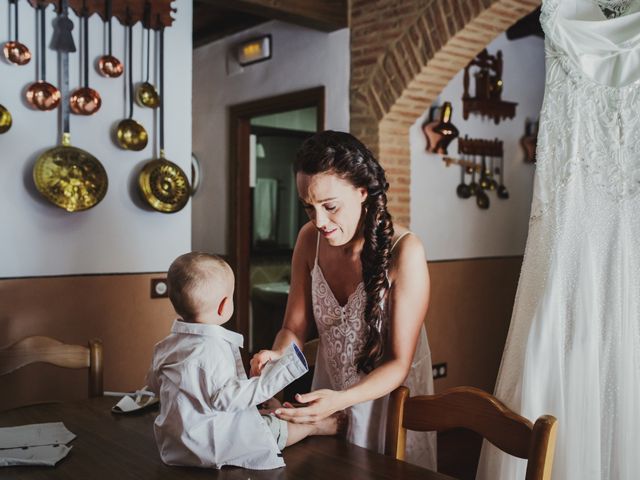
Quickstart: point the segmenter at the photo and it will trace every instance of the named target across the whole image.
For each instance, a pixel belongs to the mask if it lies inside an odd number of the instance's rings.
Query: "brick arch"
[[[391,186],[389,194],[389,206],[396,222],[408,226],[410,219],[410,159],[409,130],[419,116],[424,113],[452,78],[491,41],[515,22],[539,6],[540,0],[406,0],[400,3],[395,0],[353,0],[351,14],[351,89],[350,93],[351,131],[365,142],[379,158],[386,169]]]

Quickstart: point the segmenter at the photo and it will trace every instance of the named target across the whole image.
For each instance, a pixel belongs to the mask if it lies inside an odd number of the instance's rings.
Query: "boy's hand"
[[[283,405],[277,398],[273,397],[266,401],[259,405],[258,404],[258,409],[260,414],[270,414]]]
[[[281,353],[271,350],[262,350],[255,354],[250,361],[250,375],[251,377],[260,375],[264,367],[268,362],[277,360],[281,357]]]

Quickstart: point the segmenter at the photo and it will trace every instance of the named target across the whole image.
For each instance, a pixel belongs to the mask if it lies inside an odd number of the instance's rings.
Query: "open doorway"
[[[282,323],[289,285],[291,257],[298,231],[306,219],[299,205],[292,166],[295,154],[304,139],[325,128],[325,99],[324,86],[259,100],[230,107],[231,186],[230,211],[231,224],[229,244],[232,264],[236,273],[236,302],[234,328],[245,337],[250,353],[270,346]]]

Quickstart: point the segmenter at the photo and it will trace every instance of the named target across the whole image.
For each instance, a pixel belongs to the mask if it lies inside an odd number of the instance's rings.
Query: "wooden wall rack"
[[[172,14],[177,10],[170,5],[176,0],[112,0],[112,17],[117,19],[123,25],[128,26],[129,24],[134,25],[140,21],[144,26],[158,31],[161,27],[170,27],[174,20]],[[68,0],[69,8],[74,11],[76,15],[80,16],[83,10],[83,6],[85,3],[90,16],[97,13],[102,19],[106,21],[106,0]],[[40,5],[54,5],[58,8],[59,0],[28,0],[29,4],[35,8]],[[151,8],[150,13],[150,25],[145,25],[144,18],[145,6],[148,2]]]

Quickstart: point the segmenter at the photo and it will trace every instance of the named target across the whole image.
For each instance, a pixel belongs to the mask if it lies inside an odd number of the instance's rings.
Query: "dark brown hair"
[[[332,131],[322,131],[305,140],[297,154],[294,165],[294,171],[310,175],[329,172],[349,181],[355,188],[365,188],[368,194],[364,204],[363,234],[365,241],[361,256],[363,278],[367,297],[365,310],[366,336],[365,345],[357,360],[358,369],[366,373],[370,372],[380,361],[385,353],[386,323],[384,316],[389,287],[387,276],[391,253],[391,241],[394,233],[392,220],[387,208],[387,199],[386,192],[388,188],[384,170],[370,151],[358,140],[348,133]]]

